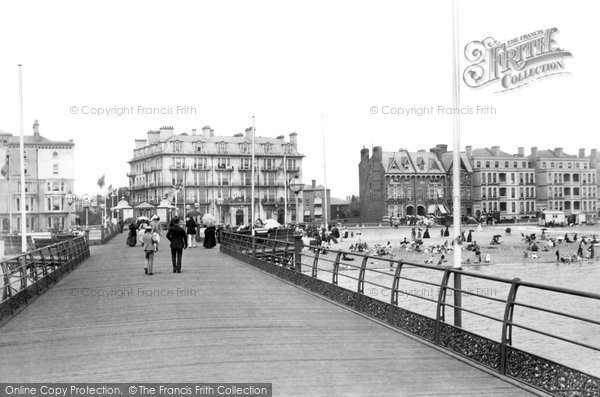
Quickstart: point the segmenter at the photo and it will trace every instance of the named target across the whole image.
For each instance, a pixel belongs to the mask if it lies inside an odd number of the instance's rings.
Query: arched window
[[[53,161],[57,161],[58,159],[58,154],[55,150],[52,155]]]

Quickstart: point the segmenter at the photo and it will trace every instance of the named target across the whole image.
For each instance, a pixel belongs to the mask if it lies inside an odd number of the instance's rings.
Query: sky
[[[145,139],[147,131],[167,125],[182,133],[210,124],[216,135],[233,135],[251,125],[251,116],[255,115],[257,135],[273,137],[298,132],[299,150],[306,155],[303,167],[304,182],[324,181],[322,131],[325,135],[326,181],[336,198],[358,193],[358,164],[362,147],[382,146],[385,151],[428,149],[440,143],[452,145],[452,115],[439,114],[439,107],[452,107],[452,8],[450,0],[415,0],[407,1],[252,1],[142,1],[52,1],[1,2],[0,16],[0,130],[19,134],[18,91],[18,64],[23,63],[24,122],[26,134],[32,134],[33,119],[39,119],[41,135],[51,139],[76,141],[76,194],[96,193],[96,180],[105,173],[107,185],[127,186],[128,161],[133,155],[134,139]],[[499,84],[473,89],[460,82],[460,99],[462,108],[492,107],[495,113],[461,115],[461,146],[488,147],[497,145],[511,154],[519,147],[562,148],[568,153],[600,147],[597,118],[600,56],[594,31],[600,8],[598,1],[491,1],[459,0],[460,74],[469,64],[461,51],[469,42],[490,37],[503,42],[525,34],[556,27],[556,44],[574,55],[564,60],[566,74],[538,80],[518,90],[498,93]],[[426,115],[392,115],[390,108],[431,107],[436,111]],[[106,109],[134,107],[132,114],[82,114],[94,108]],[[142,109],[160,107],[171,108],[174,114],[147,114]],[[176,114],[178,106],[195,108],[189,114]]]

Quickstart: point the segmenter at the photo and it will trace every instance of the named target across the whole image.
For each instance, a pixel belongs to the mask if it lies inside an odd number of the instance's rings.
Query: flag
[[[8,160],[4,165],[0,171],[1,176],[7,179],[8,179],[8,171],[9,173],[8,164]]]
[[[101,189],[105,184],[105,175],[104,175],[98,180],[97,184]]]
[[[112,183],[107,189],[108,193],[111,194],[112,194],[113,190]]]

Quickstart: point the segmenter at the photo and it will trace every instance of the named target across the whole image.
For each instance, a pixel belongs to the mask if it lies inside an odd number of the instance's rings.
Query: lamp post
[[[295,176],[292,180],[289,181],[288,185],[291,190],[295,193],[296,199],[296,224],[300,223],[299,222],[299,204],[298,200],[299,194],[303,189],[304,186],[302,182],[298,177],[299,176]]]

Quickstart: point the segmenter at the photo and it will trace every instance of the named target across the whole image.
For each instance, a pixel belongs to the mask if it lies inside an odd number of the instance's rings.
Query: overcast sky
[[[447,0],[427,1],[395,1],[299,1],[126,2],[36,1],[1,2],[0,13],[0,130],[19,133],[17,63],[23,63],[25,132],[31,135],[33,120],[39,118],[41,135],[53,139],[73,139],[76,143],[76,193],[94,193],[98,177],[106,173],[107,185],[127,185],[126,174],[135,138],[145,138],[147,130],[170,124],[180,133],[209,124],[217,135],[232,135],[248,127],[254,114],[258,135],[273,137],[295,131],[299,133],[299,148],[306,156],[303,179],[323,181],[321,117],[324,113],[328,175],[326,179],[334,197],[358,194],[358,163],[362,146],[382,145],[385,151],[428,149],[438,143],[452,144],[452,116],[397,116],[371,113],[371,107],[452,106],[451,2]],[[480,147],[499,145],[503,151],[516,152],[518,146],[548,148],[563,146],[568,153],[600,146],[598,130],[599,52],[595,28],[600,9],[597,1],[460,1],[460,46],[491,36],[501,42],[541,29],[557,27],[556,43],[574,54],[565,60],[567,74],[540,80],[521,89],[497,94],[498,85],[475,90],[461,84],[461,106],[494,106],[496,115],[468,115],[462,118],[462,143]],[[195,107],[196,115],[147,115],[137,114],[137,107]],[[101,116],[80,114],[84,106],[104,108],[134,106],[136,114]],[[468,65],[461,53],[461,70]],[[74,105],[80,112],[72,115]]]

